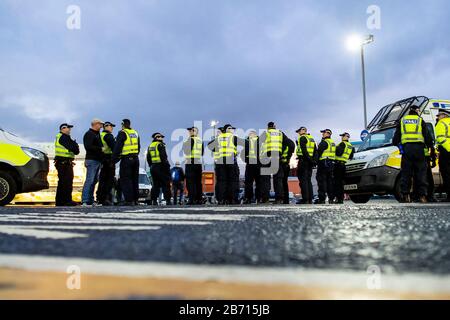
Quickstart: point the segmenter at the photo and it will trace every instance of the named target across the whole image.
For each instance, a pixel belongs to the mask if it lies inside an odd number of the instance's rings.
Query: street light
[[[362,75],[363,96],[364,108],[364,128],[367,129],[367,107],[366,88],[365,69],[364,46],[373,42],[374,42],[374,35],[368,35],[364,37],[357,35],[351,35],[347,40],[347,46],[349,50],[354,51],[360,50],[361,52]]]
[[[214,137],[216,133],[216,127],[219,123],[219,121],[213,120],[210,122],[210,126],[213,128],[213,132],[212,137]]]

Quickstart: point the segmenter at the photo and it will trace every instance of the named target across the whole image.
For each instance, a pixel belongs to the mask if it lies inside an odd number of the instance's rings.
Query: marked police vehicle
[[[0,207],[9,204],[14,198],[16,194],[42,190],[48,188],[49,184],[47,180],[47,176],[49,171],[49,161],[46,154],[28,142],[0,128]]]
[[[358,146],[353,160],[348,162],[346,167],[347,171],[344,188],[346,193],[348,193],[352,201],[356,203],[367,203],[373,195],[394,195],[398,201],[401,193],[399,184],[401,161],[401,155],[398,148],[391,143],[398,123],[409,111],[411,106],[415,105],[420,107],[420,114],[426,123],[427,129],[434,134],[437,113],[439,108],[450,108],[450,100],[432,99],[422,96],[417,96],[395,102],[382,108],[370,123],[367,129],[369,133],[362,143]],[[436,166],[433,171],[435,185],[438,191],[442,186],[442,179]]]

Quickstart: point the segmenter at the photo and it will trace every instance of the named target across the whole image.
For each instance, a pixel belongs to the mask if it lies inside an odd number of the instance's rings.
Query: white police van
[[[450,108],[450,100],[432,99],[422,96],[417,96],[395,102],[382,108],[370,123],[367,129],[369,133],[362,143],[357,148],[353,160],[348,162],[346,167],[347,171],[344,188],[346,193],[350,196],[351,200],[356,203],[366,203],[371,199],[373,195],[394,195],[398,201],[400,194],[399,177],[401,162],[401,156],[398,148],[392,145],[392,140],[398,123],[402,117],[408,113],[411,106],[415,105],[420,107],[420,113],[426,124],[428,130],[434,134],[434,129],[436,122],[436,116],[439,108]],[[437,167],[433,169],[435,185],[438,191],[442,186],[442,180]]]

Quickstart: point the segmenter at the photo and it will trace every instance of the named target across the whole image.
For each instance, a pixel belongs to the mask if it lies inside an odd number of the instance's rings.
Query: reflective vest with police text
[[[401,119],[401,143],[404,145],[408,143],[424,143],[424,138],[422,130],[422,123],[423,119],[417,115],[407,115]]]
[[[139,142],[138,138],[139,138],[138,134],[135,130],[131,129],[124,129],[122,130],[126,135],[126,139],[123,146],[121,154],[122,156],[132,154],[138,154],[139,152]]]

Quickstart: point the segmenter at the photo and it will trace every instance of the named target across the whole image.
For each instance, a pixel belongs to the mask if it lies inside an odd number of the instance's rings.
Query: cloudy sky
[[[425,95],[438,98],[450,98],[449,20],[450,4],[447,0],[411,1],[348,0],[344,1],[256,0],[129,0],[66,0],[1,0],[0,7],[0,126],[33,141],[52,141],[60,123],[68,121],[76,125],[73,134],[80,142],[91,118],[97,117],[119,123],[122,118],[129,117],[147,145],[153,132],[160,131],[170,135],[174,129],[190,127],[195,120],[207,123],[213,119],[243,128],[264,128],[268,121],[275,121],[290,137],[295,137],[294,130],[301,125],[307,125],[318,138],[318,130],[325,127],[338,131],[350,131],[357,140],[363,125],[360,61],[358,53],[349,52],[344,44],[350,33],[374,34],[376,40],[366,50],[369,119],[382,105],[413,95]],[[381,30],[368,30],[366,10],[371,4],[381,7]],[[74,4],[81,8],[81,30],[70,30],[66,27],[68,6]]]

